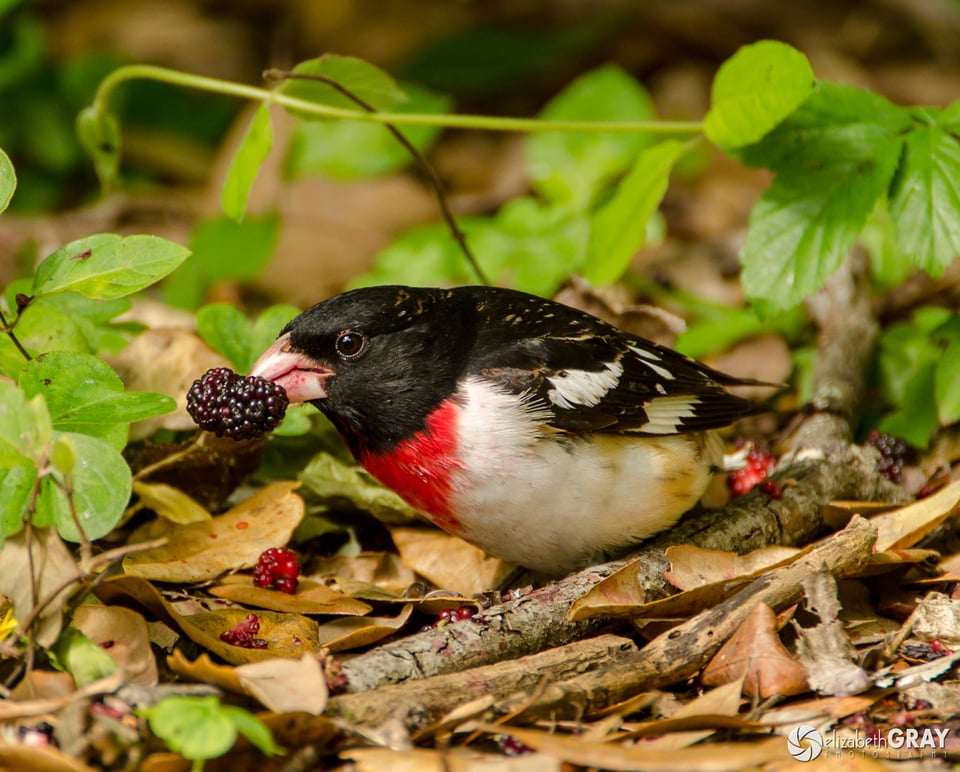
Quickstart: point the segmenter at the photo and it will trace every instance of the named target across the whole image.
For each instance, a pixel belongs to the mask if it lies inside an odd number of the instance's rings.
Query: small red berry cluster
[[[776,465],[776,458],[768,451],[754,444],[750,448],[743,467],[730,473],[727,478],[727,486],[732,496],[736,497],[744,495],[758,485],[763,493],[773,498],[780,498],[782,494],[782,488],[778,482],[767,478]]]
[[[244,620],[220,634],[220,640],[228,644],[244,648],[261,649],[267,649],[268,641],[256,637],[260,627],[260,621],[256,614],[249,614]]]
[[[476,609],[471,606],[464,606],[456,609],[444,609],[439,613],[437,621],[432,624],[423,626],[420,631],[442,628],[454,622],[469,619],[476,614]]]
[[[300,569],[297,554],[291,549],[274,547],[266,550],[261,554],[253,571],[253,581],[255,586],[273,588],[288,594],[296,594]]]

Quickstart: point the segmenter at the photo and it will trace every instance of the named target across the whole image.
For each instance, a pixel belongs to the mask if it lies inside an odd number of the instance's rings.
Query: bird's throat
[[[460,408],[453,400],[447,400],[439,405],[426,419],[424,429],[401,441],[388,451],[375,453],[360,449],[357,455],[358,461],[379,481],[394,491],[413,507],[428,515],[433,522],[448,532],[455,534],[462,530],[461,524],[452,511],[453,476],[464,466],[457,458],[457,425]]]

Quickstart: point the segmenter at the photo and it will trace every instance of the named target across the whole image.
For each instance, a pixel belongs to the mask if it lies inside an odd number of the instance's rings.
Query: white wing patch
[[[666,380],[674,380],[674,374],[664,367],[654,364],[656,362],[661,361],[661,357],[654,352],[650,351],[632,345],[627,347],[635,354],[644,361],[649,368],[662,378]]]
[[[623,367],[619,361],[606,363],[603,371],[587,371],[575,369],[562,370],[555,376],[546,378],[553,388],[548,390],[547,395],[550,401],[559,408],[572,409],[578,406],[592,407],[597,405],[611,389],[616,388],[623,373]]]
[[[682,419],[693,417],[696,411],[696,406],[701,403],[700,398],[692,395],[681,395],[670,397],[659,397],[645,403],[643,407],[648,419],[646,423],[632,430],[652,434],[673,434],[678,432],[682,425]]]

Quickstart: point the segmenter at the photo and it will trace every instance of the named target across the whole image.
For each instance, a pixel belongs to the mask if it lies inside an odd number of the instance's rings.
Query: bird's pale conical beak
[[[334,372],[305,354],[292,349],[289,333],[278,338],[259,358],[252,367],[249,375],[262,377],[283,387],[291,403],[305,402],[326,398],[325,380]]]

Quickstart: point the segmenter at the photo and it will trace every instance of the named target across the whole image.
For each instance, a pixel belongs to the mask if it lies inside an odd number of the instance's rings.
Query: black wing
[[[549,425],[570,432],[596,431],[645,435],[666,435],[723,427],[758,409],[754,402],[729,393],[725,386],[757,383],[724,375],[672,350],[624,332],[589,315],[551,301],[500,291],[479,306],[486,316],[483,339],[477,341],[471,371],[509,391],[530,398],[532,406],[550,411]]]

